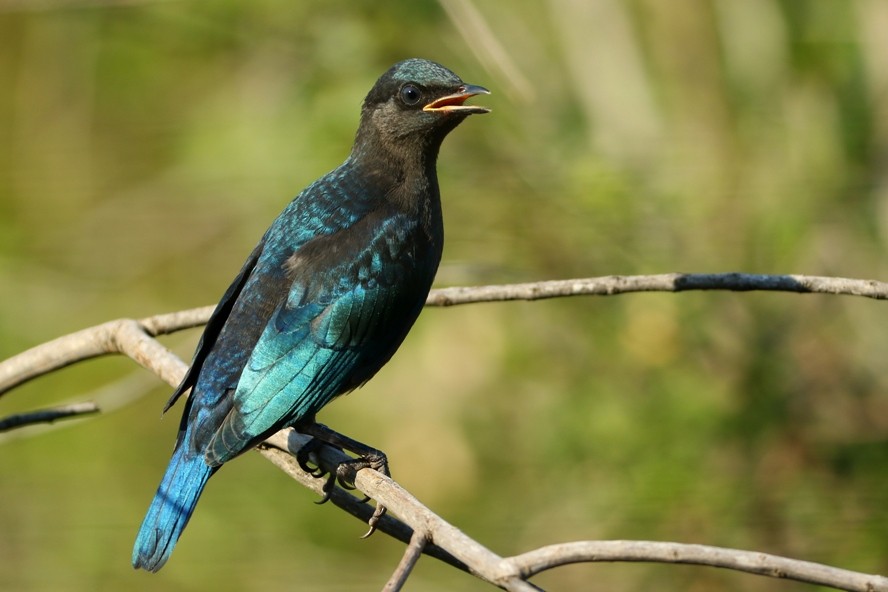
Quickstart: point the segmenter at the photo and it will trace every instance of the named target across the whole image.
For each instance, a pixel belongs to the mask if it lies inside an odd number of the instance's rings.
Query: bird
[[[396,352],[420,313],[432,285],[442,254],[444,235],[436,161],[443,139],[470,115],[490,112],[489,108],[466,104],[470,97],[490,93],[486,88],[466,83],[446,67],[427,59],[411,58],[396,63],[378,79],[364,99],[352,149],[343,163],[301,191],[271,224],[221,298],[203,332],[186,375],[165,406],[164,413],[188,390],[173,454],[135,540],[131,565],[156,573],[167,562],[210,477],[225,463],[287,426],[318,428],[314,415],[333,399],[366,383]],[[362,454],[375,450],[345,438],[344,442],[361,446],[346,449]]]

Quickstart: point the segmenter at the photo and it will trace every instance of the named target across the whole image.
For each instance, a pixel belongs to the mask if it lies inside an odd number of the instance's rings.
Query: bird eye
[[[400,91],[400,98],[403,103],[408,106],[414,106],[418,104],[422,98],[422,94],[419,88],[411,84],[405,84]]]

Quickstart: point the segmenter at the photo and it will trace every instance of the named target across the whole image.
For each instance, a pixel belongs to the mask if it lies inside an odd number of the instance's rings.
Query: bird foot
[[[316,457],[313,457],[320,449],[324,443],[313,437],[295,453],[296,459],[301,469],[316,478],[320,478],[329,473],[316,461]]]
[[[343,489],[352,490],[357,489],[354,482],[358,471],[368,467],[389,477],[391,476],[386,455],[381,451],[366,445],[334,431],[322,424],[311,422],[295,426],[299,432],[313,437],[310,441],[297,452],[296,458],[301,468],[316,478],[327,478],[322,488],[324,495],[318,503],[322,504],[329,500],[337,482]],[[357,458],[341,462],[333,472],[323,469],[312,457],[320,448],[323,443],[338,449],[356,454]],[[361,538],[367,538],[375,532],[378,522],[386,512],[386,507],[377,504],[373,514],[368,521],[369,529]],[[366,495],[361,502],[369,502],[370,498]]]
[[[337,479],[337,475],[326,470],[321,465],[317,460],[316,454],[325,443],[317,438],[312,437],[308,442],[297,451],[296,455],[296,459],[301,469],[310,475],[315,478],[322,478],[326,477],[326,481],[322,487],[323,495],[321,499],[314,503],[323,504],[329,501]]]

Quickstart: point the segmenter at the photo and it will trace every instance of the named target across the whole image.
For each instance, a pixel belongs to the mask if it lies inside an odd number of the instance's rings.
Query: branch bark
[[[414,532],[406,549],[401,561],[392,576],[383,588],[383,592],[400,592],[413,568],[419,559],[427,542],[427,537],[423,534],[418,532]]]
[[[82,402],[18,414],[8,416],[0,420],[0,432],[42,423],[51,423],[63,419],[71,419],[97,413],[101,410],[95,403],[89,402]]]
[[[712,546],[666,542],[613,540],[609,541],[584,541],[552,545],[506,559],[510,567],[526,578],[546,570],[563,565],[582,562],[650,562],[691,564],[721,568],[847,590],[865,592],[887,590],[888,578],[845,570],[811,562],[790,559],[765,553],[721,548]]]
[[[770,291],[858,296],[882,300],[888,299],[888,283],[872,280],[800,275],[771,275],[732,273],[692,274],[677,273],[631,276],[610,276],[475,287],[457,287],[432,290],[427,301],[427,306],[448,306],[460,304],[517,300],[532,300],[585,295],[607,296],[635,292],[678,292],[694,290]]]
[[[442,307],[473,303],[521,300],[527,301],[585,295],[607,296],[637,292],[678,292],[694,290],[769,291],[857,296],[881,300],[888,299],[888,283],[872,280],[800,275],[768,275],[733,273],[689,274],[678,273],[630,276],[609,276],[502,285],[445,288],[432,290],[425,305]],[[74,333],[35,347],[0,363],[0,395],[36,377],[77,362],[110,353],[123,353],[167,381],[180,371],[180,366],[161,355],[160,344],[147,338],[171,333],[205,324],[215,306],[205,306],[178,312],[158,315],[138,320],[120,319]],[[118,338],[127,333],[132,339]]]
[[[391,510],[378,524],[379,530],[409,544],[401,565],[388,583],[393,591],[403,584],[420,551],[508,591],[526,592],[540,589],[526,580],[542,571],[570,563],[605,561],[639,561],[699,564],[789,579],[851,591],[888,592],[888,578],[755,552],[674,543],[639,541],[584,541],[548,546],[509,558],[502,558],[439,517],[391,479],[366,468],[355,475],[357,489]],[[849,295],[888,300],[888,284],[877,281],[794,275],[756,275],[729,273],[725,274],[667,274],[644,276],[616,276],[469,288],[450,288],[435,290],[429,295],[427,306],[450,306],[460,304],[514,300],[529,300],[584,295],[609,295],[647,291],[724,290],[743,291],[758,290]],[[214,307],[204,307],[137,320],[121,319],[79,331],[38,346],[0,363],[0,395],[36,377],[77,362],[110,353],[123,353],[172,386],[179,384],[188,366],[153,337],[204,324]],[[289,428],[274,435],[259,447],[260,453],[300,483],[321,495],[322,481],[301,470],[293,455],[309,439]],[[373,508],[337,487],[330,498],[334,504],[366,522]],[[318,463],[331,470],[347,458],[342,452],[325,446],[318,455]]]

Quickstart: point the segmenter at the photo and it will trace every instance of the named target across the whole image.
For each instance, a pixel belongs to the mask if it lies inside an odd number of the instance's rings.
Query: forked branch
[[[503,589],[518,592],[540,590],[526,580],[547,569],[578,562],[637,561],[696,564],[717,567],[860,592],[888,592],[888,578],[754,552],[665,542],[629,541],[584,541],[548,546],[512,557],[502,558],[439,517],[391,479],[367,468],[358,472],[354,480],[359,491],[382,504],[401,519],[387,515],[379,522],[378,529],[408,544],[406,554],[385,589],[398,590],[406,580],[421,551]],[[447,306],[478,302],[539,299],[583,295],[609,295],[645,291],[725,290],[742,291],[759,290],[852,295],[888,300],[888,284],[876,281],[794,275],[727,274],[668,274],[645,276],[614,276],[507,285],[433,290],[428,299],[428,306]],[[42,344],[0,363],[0,395],[32,379],[77,362],[106,354],[119,353],[126,355],[172,386],[178,385],[188,367],[154,337],[205,324],[214,307],[205,307],[138,320],[124,319],[112,321]],[[301,484],[321,494],[322,481],[302,470],[293,455],[308,439],[290,429],[277,433],[258,448],[261,454]],[[334,504],[365,521],[372,513],[372,508],[338,487],[330,498]],[[318,455],[320,465],[332,470],[346,458],[340,451],[325,446]]]

